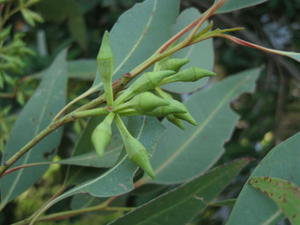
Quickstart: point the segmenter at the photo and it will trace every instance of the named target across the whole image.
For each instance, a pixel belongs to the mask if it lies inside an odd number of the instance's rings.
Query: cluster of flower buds
[[[94,130],[91,138],[98,155],[102,157],[111,139],[112,133],[111,127],[114,120],[119,130],[129,159],[130,159],[145,171],[150,177],[154,178],[154,172],[150,163],[150,156],[148,152],[141,142],[130,134],[121,118],[122,116],[145,115],[157,117],[165,117],[177,126],[184,129],[183,120],[193,125],[198,125],[184,104],[176,100],[169,94],[162,90],[160,87],[166,84],[176,82],[191,82],[196,81],[202,78],[215,75],[213,72],[195,67],[181,70],[182,66],[188,63],[189,59],[183,59],[171,58],[165,59],[155,64],[153,72],[147,72],[143,74],[138,78],[126,89],[117,96],[113,96],[112,84],[113,64],[113,56],[109,41],[109,35],[107,31],[104,35],[97,59],[102,82],[103,82],[105,95],[109,109],[105,118]]]

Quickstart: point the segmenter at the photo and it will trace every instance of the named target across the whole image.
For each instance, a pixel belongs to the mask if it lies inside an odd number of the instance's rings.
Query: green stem
[[[130,73],[114,82],[112,86],[115,94],[124,88],[132,79],[152,65],[164,58],[169,56],[182,49],[190,45],[189,38],[176,45],[170,49],[167,48],[171,45],[180,37],[185,33],[186,33],[203,21],[203,22],[211,16],[224,2],[224,0],[220,0],[218,4],[213,5],[213,9],[209,9],[210,13],[206,13],[204,16],[193,22],[181,31],[180,34],[175,35],[177,38],[172,38],[164,44],[150,57],[144,62],[131,71]],[[105,97],[102,95],[90,102],[80,107],[76,110],[68,114],[64,117],[53,122],[45,129],[39,134],[30,141],[14,155],[0,168],[0,176],[12,165],[33,147],[49,134],[64,124],[89,115],[94,115],[94,111],[87,112],[80,114],[75,115],[80,111],[90,109],[99,105],[105,102]]]
[[[126,126],[123,121],[118,114],[115,117],[115,121],[118,128],[122,137],[122,139],[126,139],[127,137],[131,136],[131,135],[127,129]]]
[[[90,88],[86,91],[71,101],[59,111],[56,115],[53,120],[54,120],[54,121],[59,119],[72,105],[76,103],[82,99],[83,99],[91,94],[96,92],[98,88],[92,87]]]
[[[65,219],[76,216],[81,214],[99,211],[101,210],[106,211],[129,211],[135,208],[127,207],[110,207],[106,205],[108,205],[107,202],[105,202],[99,205],[86,208],[82,209],[65,211],[65,212],[56,213],[41,217],[36,220],[36,222],[48,221],[52,221]],[[30,223],[32,218],[31,217],[13,224],[11,225],[26,225]]]
[[[103,108],[98,108],[100,109],[86,110],[88,111],[75,112],[71,113],[60,119],[52,123],[47,127],[43,130],[15,154],[0,167],[0,177],[4,174],[7,169],[9,168],[18,160],[25,154],[34,146],[38,143],[48,135],[58,128],[69,122],[73,121],[80,118],[86,118],[84,117],[103,115],[108,113],[107,109]]]

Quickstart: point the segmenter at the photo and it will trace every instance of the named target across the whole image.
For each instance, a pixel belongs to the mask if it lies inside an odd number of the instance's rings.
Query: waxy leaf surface
[[[230,217],[226,225],[263,225],[276,224],[281,217],[281,211],[271,199],[256,190],[247,183],[244,186],[237,200]],[[299,149],[300,143],[300,133],[297,134],[278,145],[268,153],[266,157],[262,160],[253,172],[250,178],[254,177],[263,176],[281,178],[293,183],[298,186],[300,185],[300,177],[299,173],[300,169],[300,153]]]
[[[293,225],[297,225],[300,224],[300,188],[294,184],[285,180],[277,178],[265,177],[252,177],[249,182],[253,187],[259,190],[273,200],[277,205],[289,219]]]
[[[177,188],[164,194],[140,207],[121,218],[110,224],[113,225],[122,225],[126,224],[143,225],[165,224],[180,225],[186,224],[207,207],[208,203],[214,199],[231,181],[249,161],[248,159],[242,159],[216,168],[203,175],[199,176]]]
[[[178,183],[183,182],[193,177],[206,171],[220,158],[224,151],[223,144],[229,139],[234,128],[239,118],[239,116],[232,111],[230,107],[230,102],[239,96],[241,93],[253,91],[256,79],[260,71],[259,69],[245,71],[238,75],[232,76],[218,83],[214,83],[212,87],[200,92],[194,94],[187,100],[185,104],[197,122],[199,126],[194,126],[186,124],[186,130],[180,130],[172,124],[167,121],[164,122],[166,129],[163,140],[161,139],[155,152],[152,158],[152,162],[156,175],[156,179],[151,182],[160,183]]]
[[[28,102],[20,114],[13,128],[9,139],[4,151],[3,161],[7,160],[21,148],[42,131],[50,123],[57,112],[64,106],[66,99],[67,75],[66,51],[62,51],[58,56],[48,70],[46,70],[40,85],[32,97]],[[33,167],[19,170],[0,179],[1,189],[2,206],[16,197],[27,189],[43,175],[48,166],[41,166],[37,168]],[[56,149],[60,143],[62,133],[62,129],[59,129],[48,136],[35,146],[13,165],[17,166],[30,163],[49,161],[54,154]]]

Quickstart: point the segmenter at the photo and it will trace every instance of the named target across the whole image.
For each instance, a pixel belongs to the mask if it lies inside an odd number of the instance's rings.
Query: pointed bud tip
[[[105,32],[103,35],[101,44],[97,57],[97,59],[101,60],[102,59],[113,59],[113,55],[112,50],[110,44],[110,40],[109,33],[110,32],[106,31]]]

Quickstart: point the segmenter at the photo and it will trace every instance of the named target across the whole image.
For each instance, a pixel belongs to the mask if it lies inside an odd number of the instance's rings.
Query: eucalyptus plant
[[[35,183],[45,173],[45,155],[51,154],[59,146],[63,130],[58,129],[71,121],[88,118],[91,120],[74,149],[92,144],[93,156],[98,160],[95,167],[108,169],[97,176],[69,189],[73,181],[73,166],[69,171],[67,180],[62,189],[30,217],[14,224],[33,224],[39,221],[58,220],[88,212],[101,211],[116,211],[122,214],[131,211],[123,217],[117,218],[109,224],[187,224],[209,205],[251,159],[245,158],[211,169],[223,153],[223,144],[228,138],[238,118],[229,108],[230,101],[244,92],[252,92],[260,69],[251,70],[213,85],[203,93],[190,89],[190,96],[187,102],[182,102],[171,89],[172,85],[182,85],[199,84],[218,75],[210,69],[190,64],[193,58],[180,55],[184,50],[193,48],[214,38],[224,38],[241,45],[272,53],[290,57],[299,62],[300,54],[295,52],[287,52],[266,48],[235,37],[231,34],[244,28],[237,27],[225,29],[215,28],[210,19],[215,14],[234,10],[263,2],[259,0],[245,2],[233,0],[216,0],[209,9],[172,35],[168,33],[177,16],[179,0],[148,0],[138,4],[119,19],[125,23],[120,22],[109,32],[104,32],[98,55],[96,59],[98,68],[92,87],[69,103],[65,105],[67,80],[66,50],[62,51],[44,75],[39,88],[27,104],[16,123],[3,155],[0,169],[1,181],[1,209],[5,208],[7,204]],[[237,200],[228,224],[269,224],[277,221],[286,215],[294,224],[298,224],[297,216],[300,211],[295,205],[300,203],[300,199],[292,197],[299,195],[300,178],[296,171],[299,171],[299,158],[290,159],[291,153],[283,155],[281,148],[299,155],[296,151],[299,138],[299,134],[278,146],[264,159],[253,173],[253,177],[245,185],[241,195]],[[114,200],[148,183],[163,184],[182,184],[136,209],[126,207],[115,207],[111,205]],[[86,193],[105,200],[96,206],[45,215],[45,211],[56,203],[64,199],[82,193]],[[123,41],[130,41],[118,34],[131,36],[136,35],[125,29],[133,29],[134,15],[148,15],[144,29],[135,40],[132,36],[133,45],[122,49]],[[255,220],[243,211],[247,205],[254,212],[259,201],[262,205]],[[86,160],[75,163],[76,156],[56,163],[86,166]],[[270,198],[265,198],[262,193],[254,192],[254,187],[263,191],[270,184],[275,195],[267,194]],[[75,103],[96,93],[96,97],[87,103],[75,108]],[[279,169],[277,162],[289,158],[290,168]],[[158,40],[160,46],[149,49],[147,45],[161,34],[162,38]],[[121,142],[118,150],[112,151],[109,147],[117,142],[118,137]],[[155,21],[157,26],[164,26],[166,34],[152,25]],[[169,18],[161,18],[165,12],[170,12]],[[272,178],[264,179],[264,176],[279,177],[283,180]],[[33,167],[40,166],[39,172]],[[287,186],[286,190],[282,190],[283,185]],[[27,133],[18,133],[27,129]],[[146,38],[149,43],[142,43]]]

